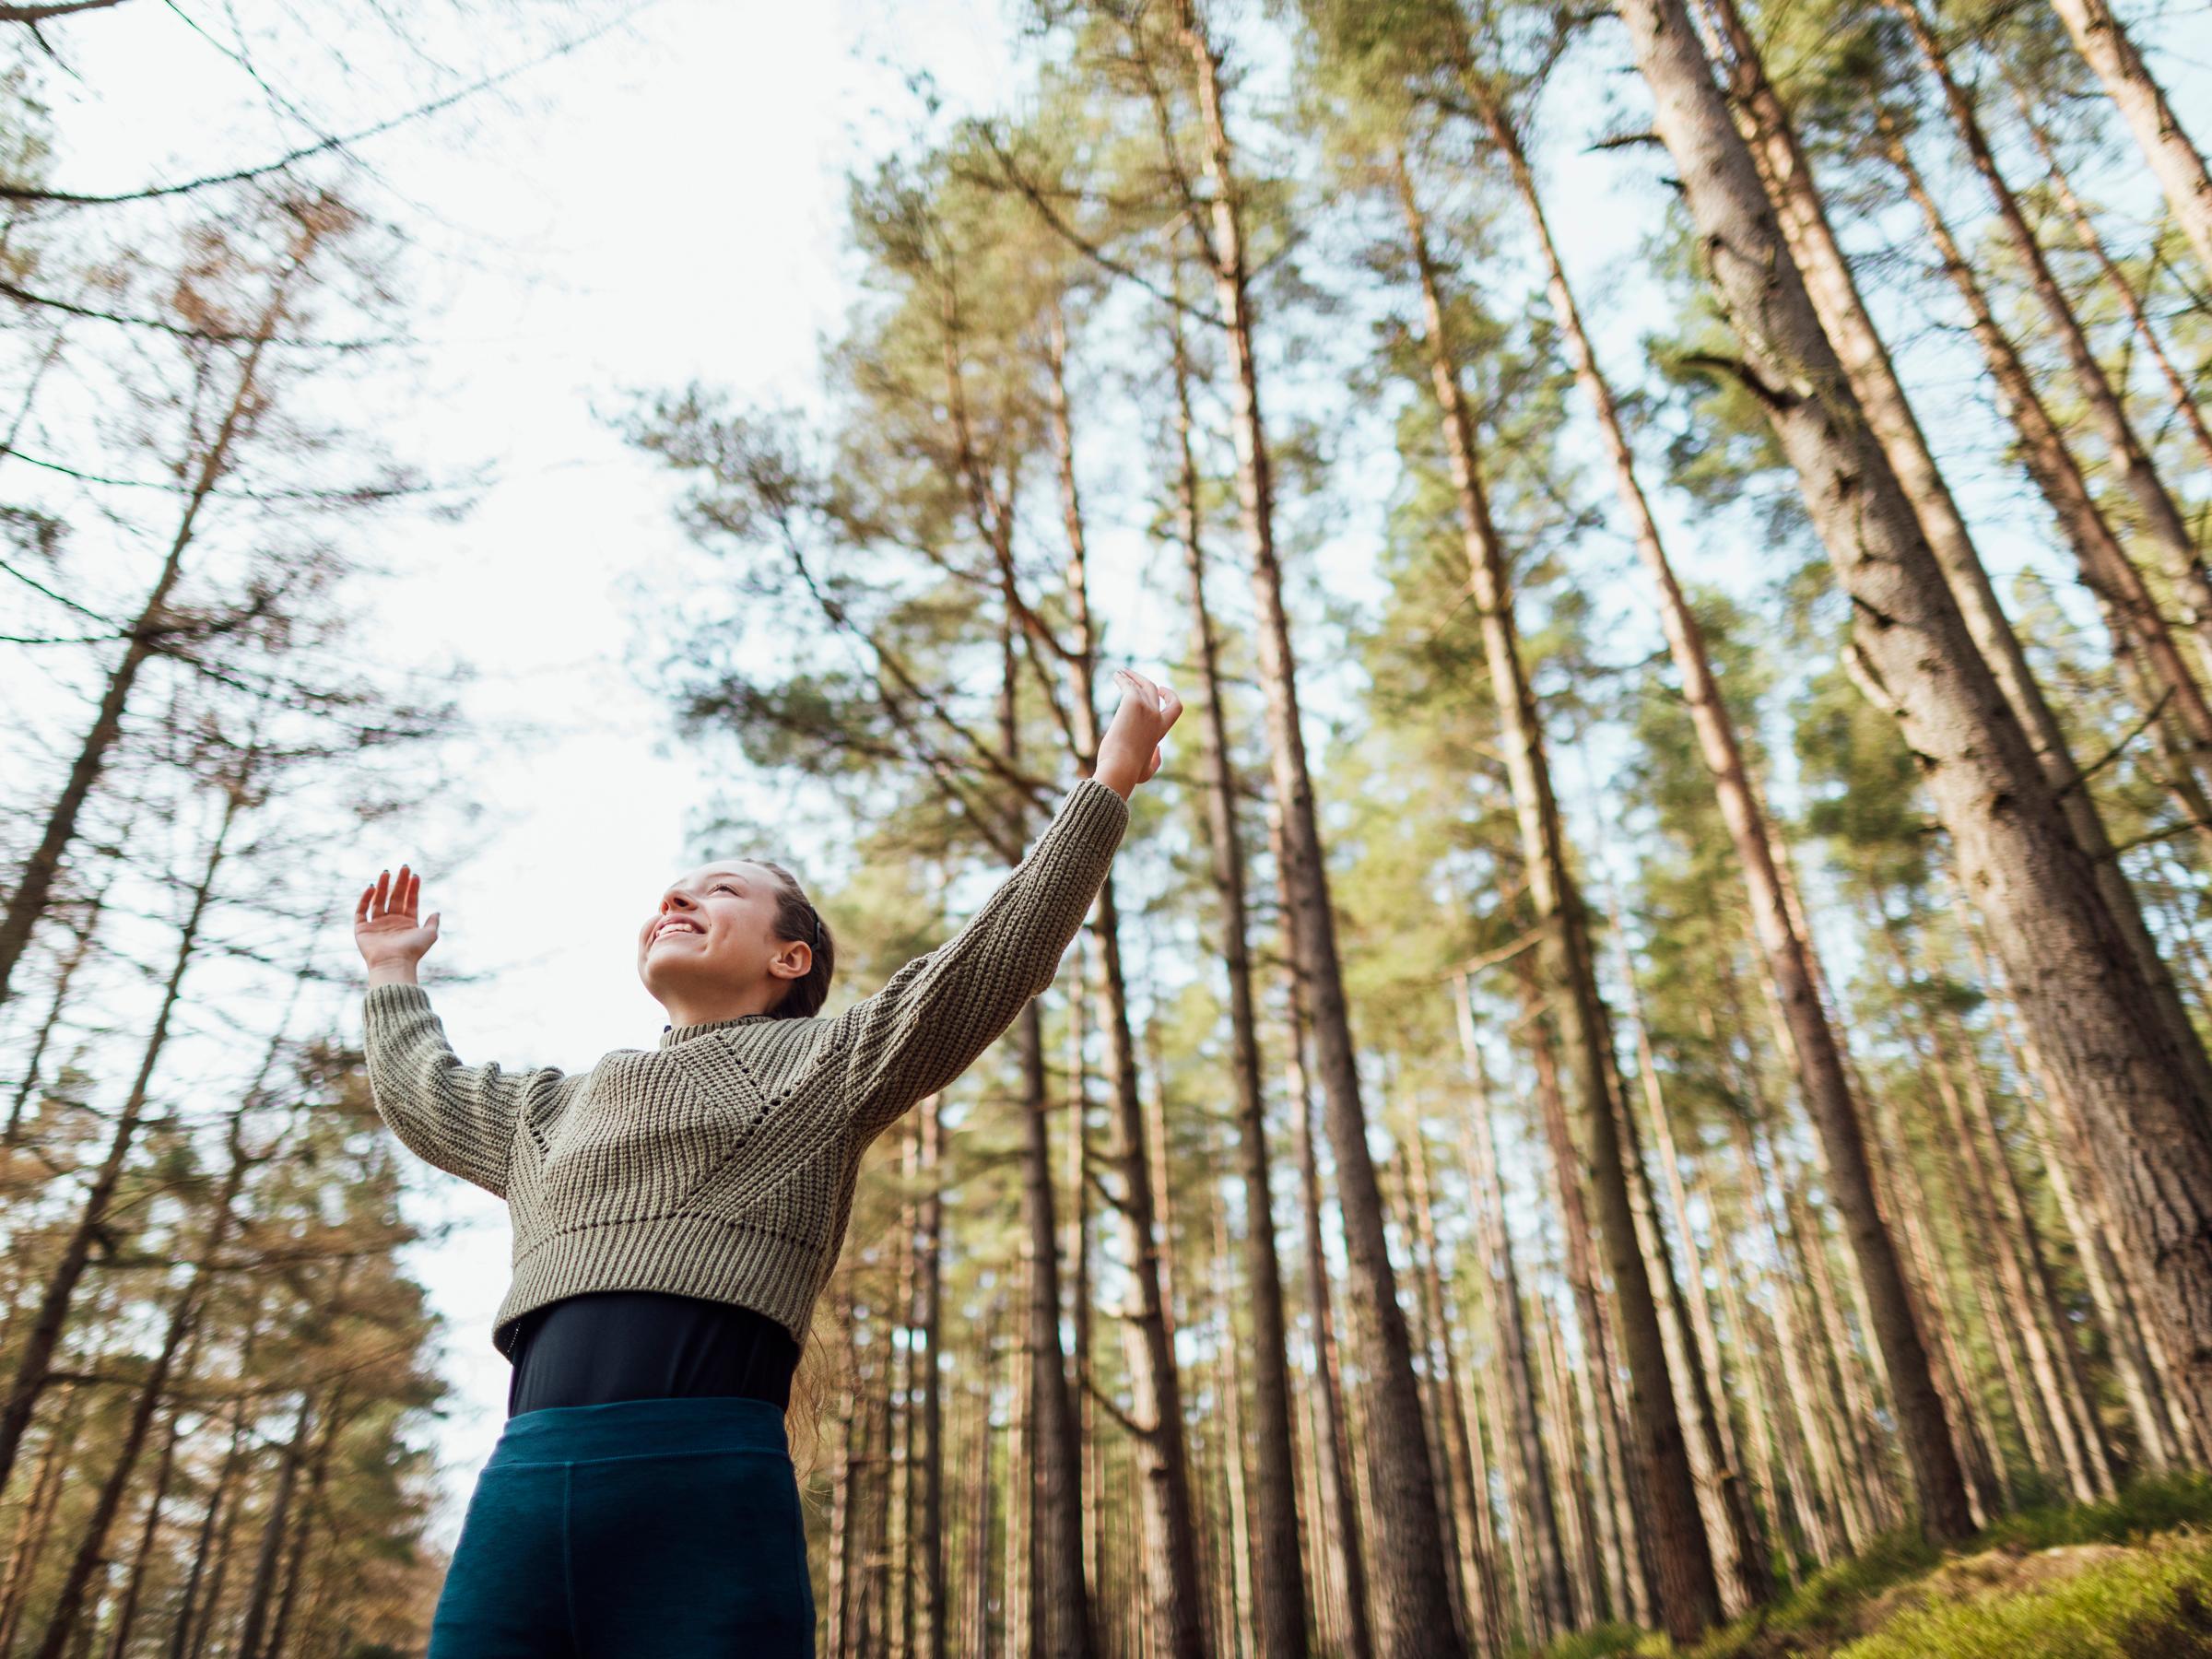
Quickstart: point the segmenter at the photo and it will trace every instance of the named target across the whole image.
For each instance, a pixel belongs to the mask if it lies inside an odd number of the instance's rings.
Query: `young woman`
[[[834,959],[829,931],[788,870],[762,860],[712,861],[671,884],[637,937],[640,977],[670,1016],[653,1051],[616,1050],[582,1075],[459,1063],[415,973],[438,935],[439,915],[418,920],[418,874],[383,872],[357,902],[355,935],[368,965],[364,1047],[376,1108],[401,1141],[426,1160],[505,1198],[513,1226],[512,1280],[493,1324],[493,1344],[513,1362],[507,1422],[476,1485],[433,1620],[429,1659],[692,1659],[813,1654],[814,1607],[784,1414],[811,1312],[840,1253],[864,1149],[914,1103],[952,1083],[1052,981],[1118,849],[1133,789],[1154,774],[1181,701],[1145,677],[1120,670],[1124,695],[1095,759],[1011,875],[957,935],[835,1018],[820,1018]]]

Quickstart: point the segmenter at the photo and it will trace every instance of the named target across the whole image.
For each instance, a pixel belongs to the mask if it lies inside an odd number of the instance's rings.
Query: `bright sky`
[[[582,1068],[610,1048],[651,1046],[662,1018],[633,975],[632,932],[667,876],[693,855],[686,818],[710,793],[697,757],[667,751],[665,712],[639,688],[630,657],[654,641],[638,594],[668,591],[690,563],[665,476],[629,451],[601,417],[627,406],[629,393],[703,379],[744,396],[805,396],[820,333],[833,329],[847,300],[838,264],[845,163],[888,131],[871,112],[906,106],[893,65],[926,65],[957,99],[993,101],[1008,31],[995,5],[847,0],[797,6],[661,0],[624,28],[510,83],[499,101],[408,126],[359,147],[382,179],[377,200],[414,234],[425,366],[406,386],[387,388],[386,442],[398,456],[454,471],[489,461],[497,480],[463,524],[409,527],[375,548],[398,570],[375,628],[396,660],[463,655],[482,666],[466,705],[487,724],[523,715],[541,724],[538,740],[483,752],[470,786],[497,821],[463,878],[428,869],[424,900],[445,916],[438,959],[487,980],[438,992],[438,1006],[462,1059]],[[91,190],[263,156],[296,139],[297,128],[255,119],[253,88],[172,9],[137,0],[59,31],[73,75],[53,84],[61,183]],[[445,1542],[502,1419],[508,1366],[489,1346],[490,1318],[509,1282],[505,1207],[477,1190],[426,1171],[419,1214],[464,1217],[470,1226],[413,1263],[447,1323],[444,1365],[456,1398],[437,1436],[446,1502],[432,1531]],[[1591,295],[1601,296],[1642,229],[1621,204],[1634,162],[1559,155],[1553,211]],[[474,11],[465,39],[446,9],[421,6],[429,46],[490,68],[534,55],[544,41],[505,52],[498,10]],[[333,126],[360,125],[411,103],[365,46],[365,83],[327,100]],[[302,98],[333,80],[305,55],[290,65],[256,63],[269,81]],[[1616,363],[1633,362],[1640,319],[1599,299]],[[342,884],[356,889],[380,865],[423,859],[402,827]]]
[[[425,905],[444,911],[439,958],[488,982],[436,993],[461,1058],[583,1068],[610,1048],[651,1046],[663,1017],[634,978],[632,933],[668,877],[688,861],[685,815],[706,795],[696,761],[665,752],[664,714],[628,665],[639,586],[685,560],[669,480],[606,425],[630,393],[706,379],[746,395],[802,396],[821,332],[844,305],[836,263],[844,165],[872,109],[901,107],[897,80],[877,59],[927,50],[941,76],[988,79],[997,29],[951,25],[947,7],[849,0],[797,6],[661,0],[625,27],[504,86],[504,96],[361,144],[383,185],[374,198],[414,235],[426,368],[393,398],[388,448],[438,471],[493,463],[497,479],[465,522],[383,535],[373,551],[397,570],[374,626],[397,661],[464,656],[482,668],[465,703],[486,724],[520,715],[540,724],[541,741],[483,754],[472,784],[497,824],[461,883],[425,872]],[[274,154],[276,126],[239,119],[253,88],[168,9],[138,4],[58,33],[76,77],[52,82],[59,184],[99,190]],[[447,1499],[432,1532],[450,1543],[468,1488],[503,1419],[508,1365],[489,1345],[490,1319],[508,1284],[509,1230],[502,1204],[428,1169],[417,1214],[468,1223],[413,1264],[447,1323],[443,1368],[454,1383],[453,1411],[436,1434]],[[316,101],[330,70],[302,62],[291,81],[264,62],[272,85],[358,127],[415,101],[391,87]],[[427,44],[494,69],[537,53],[439,40],[451,17],[422,7]],[[400,829],[349,884],[424,855]]]

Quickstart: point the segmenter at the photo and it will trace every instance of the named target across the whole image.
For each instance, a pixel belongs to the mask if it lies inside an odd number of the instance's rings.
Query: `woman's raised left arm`
[[[837,1016],[847,1097],[854,1124],[865,1136],[879,1132],[919,1100],[947,1087],[971,1065],[1051,982],[1106,877],[1128,821],[1127,797],[1160,763],[1159,741],[1182,710],[1172,693],[1132,674],[1129,689],[1100,747],[1095,773],[1077,782],[1016,868],[951,940],[899,969],[881,990]]]

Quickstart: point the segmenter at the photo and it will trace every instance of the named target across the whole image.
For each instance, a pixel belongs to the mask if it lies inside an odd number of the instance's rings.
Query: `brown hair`
[[[796,1477],[803,1489],[816,1472],[820,1460],[822,1419],[829,1404],[850,1385],[841,1344],[832,1344],[828,1335],[837,1315],[817,1304],[793,1379],[785,1416],[787,1441]]]
[[[835,945],[833,935],[792,871],[771,859],[750,858],[744,861],[773,873],[780,882],[773,927],[778,937],[808,943],[813,954],[808,973],[787,982],[785,992],[770,1012],[777,1018],[800,1018],[814,1017],[825,1004],[834,970]]]
[[[744,861],[771,872],[779,881],[773,928],[778,937],[808,943],[813,953],[808,973],[788,982],[781,999],[769,1012],[779,1018],[812,1018],[824,1005],[834,971],[835,939],[792,870],[765,857]],[[801,1346],[801,1359],[794,1376],[784,1421],[796,1477],[803,1488],[816,1469],[820,1452],[820,1427],[824,1407],[843,1381],[838,1353],[824,1338],[822,1316],[818,1310]]]

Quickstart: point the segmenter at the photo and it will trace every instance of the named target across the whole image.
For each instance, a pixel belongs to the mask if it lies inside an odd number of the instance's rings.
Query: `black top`
[[[780,1323],[754,1310],[690,1296],[646,1291],[582,1292],[539,1307],[521,1317],[509,1355],[513,1365],[508,1401],[508,1417],[545,1407],[593,1405],[622,1400],[700,1395],[740,1395],[766,1400],[787,1409],[791,1382],[801,1352],[798,1343]]]

